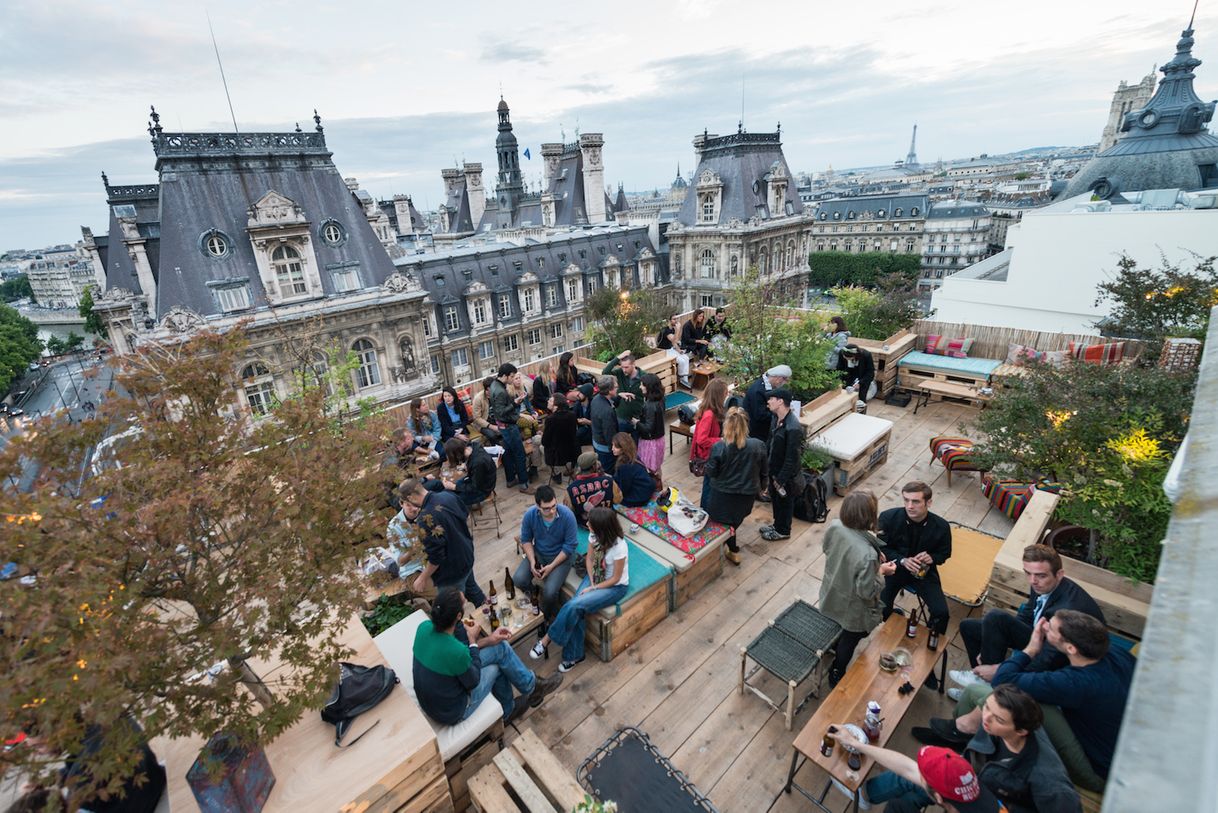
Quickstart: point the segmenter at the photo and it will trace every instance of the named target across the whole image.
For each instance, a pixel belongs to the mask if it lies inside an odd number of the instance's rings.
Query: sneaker
[[[777,541],[790,539],[790,534],[778,532],[776,529],[770,528],[761,533],[761,537],[767,541]]]
[[[973,685],[988,683],[970,670],[952,670],[947,674],[950,680],[963,688],[967,688]]]
[[[548,655],[547,648],[540,639],[539,639],[530,650],[529,653],[530,658],[534,660],[539,660]]]
[[[533,707],[540,706],[546,696],[556,690],[563,683],[563,675],[555,673],[543,678],[536,678],[534,689],[530,695],[528,706]]]
[[[763,534],[773,530],[773,524],[762,524],[758,529],[759,534]]]
[[[918,742],[924,745],[946,748],[959,752],[963,749],[964,744],[949,740],[942,737],[932,729],[927,727],[918,727],[916,726],[911,728],[910,733],[913,738]]]
[[[686,389],[692,389],[692,385],[688,377],[684,377],[679,379],[680,386]]]
[[[521,484],[518,486],[520,493],[527,494],[532,493],[528,484]]]
[[[963,689],[954,687],[947,689],[946,693],[949,698],[954,701],[959,702],[963,694]]]
[[[965,745],[971,740],[973,735],[958,730],[953,719],[945,718],[935,718],[931,717],[929,721],[930,730],[943,739],[949,742],[959,745]]]
[[[564,673],[571,670],[584,661],[584,657],[573,661],[563,660],[559,667],[559,672]]]

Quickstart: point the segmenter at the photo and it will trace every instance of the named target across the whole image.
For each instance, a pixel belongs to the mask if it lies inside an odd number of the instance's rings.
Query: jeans
[[[527,485],[529,481],[528,472],[528,463],[521,433],[517,424],[500,427],[502,435],[502,445],[505,449],[504,462],[505,475],[508,482],[514,481],[520,485]]]
[[[770,488],[771,504],[774,520],[773,528],[779,534],[790,535],[794,513],[794,495],[792,491],[793,484],[785,484],[786,495],[781,495],[773,483]]]
[[[930,613],[928,625],[942,635],[946,635],[949,619],[949,610],[936,571],[926,578],[918,579],[900,564],[893,575],[885,577],[885,584],[880,596],[883,607],[883,617],[885,621],[891,614],[894,600],[899,591],[907,586],[912,587],[922,599]]]
[[[1006,660],[1008,649],[1021,649],[1027,645],[1033,628],[1007,611],[991,610],[981,619],[963,619],[960,624],[960,632],[969,660],[970,666],[981,664],[999,664]]]
[[[572,561],[569,557],[550,572],[543,582],[541,592],[541,608],[547,623],[552,622],[558,611],[558,606],[561,599],[561,590],[572,565]],[[532,591],[533,577],[527,557],[521,561],[512,577],[517,589],[527,592]],[[552,559],[545,559],[535,552],[536,560],[539,568],[549,564]]]
[[[611,587],[579,593],[591,583],[589,577],[585,576],[580,583],[575,596],[564,605],[547,631],[551,641],[562,646],[563,661],[578,661],[584,659],[584,644],[585,616],[616,603],[622,599],[628,590],[628,585],[615,585]]]
[[[470,693],[468,705],[461,720],[469,719],[488,694],[493,694],[502,706],[504,719],[510,715],[516,702],[527,702],[536,682],[536,676],[518,657],[508,642],[503,641],[495,645],[479,649],[481,668],[479,685]],[[513,698],[513,687],[520,693],[520,700]]]
[[[611,448],[606,450],[600,450],[594,442],[593,447],[604,474],[612,475],[616,467],[616,459],[612,452]]]
[[[456,489],[453,493],[458,497],[467,508],[471,507],[485,500],[489,494],[481,492],[474,491],[472,481],[468,476],[456,481]],[[423,487],[429,491],[438,493],[446,490],[442,481],[438,479],[428,479],[423,481]]]
[[[886,771],[866,781],[864,787],[867,799],[873,804],[887,802],[886,813],[915,813],[934,803],[928,793],[920,786],[890,771]]]
[[[436,583],[437,593],[447,588],[455,588],[461,590],[467,600],[476,606],[480,606],[486,603],[488,597],[479,587],[474,577],[472,569],[463,576],[458,579],[442,583]]]

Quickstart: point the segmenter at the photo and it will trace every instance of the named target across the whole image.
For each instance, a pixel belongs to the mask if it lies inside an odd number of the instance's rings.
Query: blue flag
[[[529,160],[531,160],[530,150],[526,147],[523,153],[524,157]]]

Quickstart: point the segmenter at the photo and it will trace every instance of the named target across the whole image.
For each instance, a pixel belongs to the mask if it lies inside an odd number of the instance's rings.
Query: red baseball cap
[[[927,746],[920,749],[917,758],[918,768],[927,785],[962,813],[995,813],[1004,809],[998,801],[979,781],[976,773],[971,766],[962,756],[947,748]]]

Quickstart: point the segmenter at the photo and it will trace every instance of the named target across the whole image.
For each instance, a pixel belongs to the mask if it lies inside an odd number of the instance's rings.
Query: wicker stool
[[[793,730],[793,716],[816,694],[823,675],[819,670],[825,651],[834,645],[842,631],[840,626],[804,601],[798,599],[741,651],[742,662],[739,691],[750,690],[776,711],[784,713],[787,730]],[[761,669],[787,683],[787,695],[785,708],[747,681]],[[813,671],[818,671],[812,690],[795,706],[795,688],[809,678]],[[750,657],[757,664],[750,670],[746,670]]]

